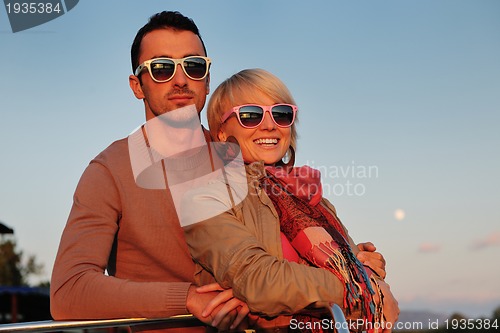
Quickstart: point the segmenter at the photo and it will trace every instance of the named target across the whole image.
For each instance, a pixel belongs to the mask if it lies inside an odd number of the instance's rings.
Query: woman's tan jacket
[[[295,313],[307,307],[317,308],[327,306],[332,302],[343,306],[344,287],[338,278],[327,270],[287,261],[283,257],[278,216],[272,202],[260,185],[259,179],[265,176],[263,163],[254,163],[246,167],[248,188],[248,194],[241,203],[217,216],[184,228],[187,242],[192,255],[197,264],[196,280],[200,285],[213,282],[214,278],[223,288],[233,288],[234,296],[246,302],[252,312],[271,317]],[[202,209],[221,196],[205,192],[194,199],[193,209]],[[324,197],[321,203],[335,215],[335,209]],[[349,238],[353,251],[358,251]],[[227,202],[219,202],[218,204],[231,205]]]

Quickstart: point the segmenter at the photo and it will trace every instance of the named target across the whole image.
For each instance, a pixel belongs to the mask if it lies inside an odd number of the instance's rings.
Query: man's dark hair
[[[163,11],[150,17],[149,21],[138,31],[131,47],[131,55],[132,71],[135,71],[139,64],[138,62],[141,43],[144,36],[148,33],[155,30],[167,28],[183,31],[191,31],[200,38],[206,56],[207,54],[205,46],[200,34],[198,28],[192,19],[189,18],[176,11]]]

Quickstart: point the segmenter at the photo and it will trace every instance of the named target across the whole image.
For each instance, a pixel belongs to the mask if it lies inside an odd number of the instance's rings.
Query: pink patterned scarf
[[[346,233],[337,217],[328,210],[321,204],[322,192],[320,177],[320,172],[307,166],[292,168],[289,174],[283,168],[273,167],[266,167],[268,176],[263,178],[262,185],[278,212],[281,230],[298,254],[312,266],[327,269],[340,279],[344,284],[344,310],[347,318],[355,314],[369,322],[373,323],[380,320],[380,314],[372,299],[374,292],[370,283],[370,279],[365,269],[353,253],[349,244]]]

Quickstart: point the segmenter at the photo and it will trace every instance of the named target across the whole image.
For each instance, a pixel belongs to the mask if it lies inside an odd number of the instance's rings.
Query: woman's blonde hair
[[[234,106],[245,104],[256,103],[254,93],[257,91],[269,97],[276,103],[281,103],[296,104],[289,90],[281,80],[269,72],[262,69],[245,69],[233,75],[220,84],[213,93],[208,104],[207,115],[210,132],[213,140],[220,141],[218,136],[222,126],[221,117]],[[296,141],[297,137],[296,128],[297,117],[294,123],[291,127],[291,146],[296,150]]]

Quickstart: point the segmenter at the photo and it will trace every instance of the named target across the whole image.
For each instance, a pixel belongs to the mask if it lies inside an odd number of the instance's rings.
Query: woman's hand
[[[219,292],[205,307],[202,312],[202,317],[212,317],[211,325],[220,329],[235,329],[247,316],[250,311],[247,304],[234,297],[232,289],[223,289],[217,282],[196,288],[196,292],[201,293]],[[233,311],[237,312],[236,318],[232,315]]]
[[[373,243],[369,242],[364,242],[366,243],[361,243],[357,244],[359,251],[357,254],[357,258],[359,259],[362,264],[367,266],[383,279],[386,277],[386,272],[385,270],[386,262],[382,254],[378,252],[375,252],[376,248]]]

